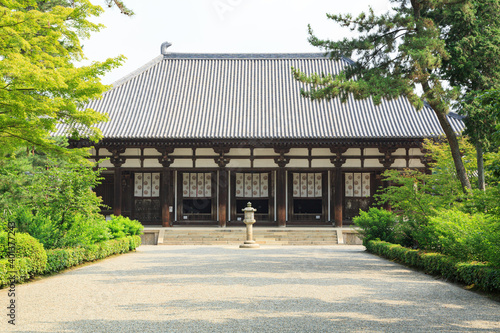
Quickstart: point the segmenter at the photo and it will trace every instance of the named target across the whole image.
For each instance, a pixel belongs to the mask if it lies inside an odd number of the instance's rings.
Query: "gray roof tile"
[[[105,138],[118,138],[151,139],[158,138],[181,139],[291,139],[414,138],[431,137],[441,135],[442,131],[436,117],[430,107],[426,105],[422,110],[416,111],[405,97],[392,100],[383,100],[380,105],[374,105],[371,99],[355,101],[351,96],[345,104],[338,99],[327,101],[311,101],[300,96],[301,84],[293,79],[290,67],[296,67],[307,73],[337,73],[351,62],[347,59],[335,61],[326,58],[321,54],[186,54],[172,53],[165,56],[160,56],[116,83],[112,89],[104,94],[102,99],[90,102],[87,107],[109,114],[110,121],[99,125]],[[459,117],[449,116],[454,131],[460,131],[465,127]],[[64,133],[61,126],[58,134]]]

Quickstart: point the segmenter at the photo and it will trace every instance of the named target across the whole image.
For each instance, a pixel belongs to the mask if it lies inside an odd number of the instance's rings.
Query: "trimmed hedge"
[[[31,271],[28,273],[33,276],[44,272],[47,264],[47,255],[42,244],[39,243],[38,240],[28,234],[15,232],[15,258],[19,259],[22,258],[29,258],[31,262]],[[7,232],[0,232],[0,258],[7,258],[9,252],[8,245],[8,236]]]
[[[81,248],[67,248],[65,249],[59,249],[47,250],[47,267],[44,273],[55,273],[70,267],[78,265],[85,261],[85,249]]]
[[[13,274],[15,277],[15,283],[23,282],[31,277],[33,268],[31,260],[28,258],[18,258],[14,260],[14,267],[13,269],[8,259],[0,259],[0,286],[2,287],[10,285],[12,276]]]
[[[371,240],[366,245],[366,249],[370,252],[423,270],[429,274],[438,275],[450,280],[455,281],[474,286],[487,291],[500,291],[500,268],[496,268],[486,264],[471,262],[461,262],[457,259],[453,257],[437,253],[427,253],[422,251],[405,248],[399,245],[377,240]]]
[[[98,243],[82,248],[78,248],[56,249],[47,251],[48,259],[47,268],[45,273],[55,273],[64,269],[81,264],[82,263],[105,258],[111,255],[128,252],[135,249],[141,244],[141,240],[139,236],[129,236],[124,238],[109,240]]]

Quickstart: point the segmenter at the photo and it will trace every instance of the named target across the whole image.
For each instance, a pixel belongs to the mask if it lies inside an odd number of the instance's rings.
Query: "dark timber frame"
[[[181,223],[206,223],[223,227],[229,225],[239,225],[235,219],[236,214],[234,190],[234,172],[268,172],[272,175],[271,200],[268,221],[262,221],[262,225],[267,224],[283,227],[289,224],[302,224],[300,219],[294,219],[290,188],[290,179],[286,177],[294,172],[323,173],[323,211],[320,221],[308,221],[314,225],[329,224],[340,227],[349,222],[346,218],[345,176],[345,172],[360,172],[372,174],[372,195],[378,186],[387,186],[380,178],[380,174],[394,163],[396,159],[404,160],[404,166],[409,168],[411,160],[425,161],[420,154],[414,156],[409,154],[410,149],[418,148],[421,153],[422,139],[369,140],[365,139],[351,140],[273,140],[260,141],[208,140],[199,141],[193,140],[116,140],[106,139],[94,145],[95,155],[91,157],[98,161],[109,156],[113,167],[107,170],[113,173],[113,203],[112,212],[117,215],[123,214],[134,217],[134,210],[127,198],[131,189],[131,174],[135,172],[159,172],[161,176],[161,225],[166,227]],[[180,186],[180,175],[184,172],[211,172],[213,176],[212,212],[210,219],[182,221],[182,207],[178,198],[176,208],[174,196],[181,199]],[[359,156],[345,155],[349,148],[376,148],[378,153],[374,155],[363,154]],[[240,168],[229,167],[231,160],[250,160],[250,167]],[[218,168],[196,168],[196,163],[203,160],[214,160]],[[171,167],[176,159],[192,160],[192,167]],[[253,165],[259,160],[274,160],[274,167],[258,168]],[[214,152],[212,156],[197,156],[195,150],[199,148],[212,148]],[[309,168],[288,167],[291,160],[307,161]],[[266,155],[253,155],[256,148],[271,148],[274,154]],[[311,156],[311,151],[316,148],[328,148],[331,154]],[[163,168],[145,168],[144,163],[148,160],[158,160]],[[250,155],[228,155],[231,149],[250,149]],[[123,167],[128,159],[140,160],[140,167],[129,168]],[[307,148],[309,155],[294,155],[290,153],[292,148]],[[329,162],[331,167],[312,168],[312,160]],[[194,153],[186,155],[171,155],[178,148],[187,148]],[[123,155],[127,148],[140,149],[141,154],[137,156]],[[349,160],[361,160],[361,167],[344,167]],[[71,147],[91,146],[87,141],[71,141]],[[363,167],[368,161],[377,161],[381,167]],[[401,148],[406,149],[406,155],[393,156],[393,152]],[[144,149],[155,149],[160,153],[150,156],[144,153]],[[177,173],[177,184],[173,183]],[[175,217],[173,210],[178,213]],[[110,182],[106,183],[109,189]],[[309,224],[303,219],[305,225]]]

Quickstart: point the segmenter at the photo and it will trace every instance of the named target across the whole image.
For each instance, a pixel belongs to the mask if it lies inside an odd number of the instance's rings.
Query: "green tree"
[[[437,9],[450,6],[448,0],[390,0],[396,5],[391,12],[377,16],[370,7],[368,14],[364,13],[355,18],[350,15],[327,15],[328,18],[359,33],[359,37],[339,41],[323,40],[316,37],[309,25],[310,43],[324,50],[335,60],[344,56],[355,58],[355,63],[336,76],[316,74],[309,76],[294,67],[293,72],[296,79],[309,85],[309,89],[301,91],[303,95],[312,99],[329,99],[339,96],[344,99],[351,93],[358,99],[372,97],[375,103],[379,103],[382,98],[392,99],[405,94],[414,106],[421,109],[426,101],[433,109],[450,145],[457,176],[464,191],[472,188],[462,160],[458,140],[446,116],[449,111],[450,102],[458,97],[458,90],[444,85],[442,81],[441,72],[443,60],[450,58],[445,43],[441,38],[443,34],[442,27],[434,22],[433,17]],[[419,85],[423,92],[420,96],[416,92]]]
[[[61,124],[68,127],[68,135],[83,134],[92,139],[99,139],[100,132],[93,125],[106,120],[106,116],[84,107],[87,102],[100,96],[108,88],[100,82],[99,77],[121,63],[123,56],[101,62],[95,62],[87,66],[77,67],[74,63],[84,58],[80,40],[99,30],[103,26],[90,22],[90,18],[103,12],[101,7],[92,5],[88,0],[73,0],[70,5],[65,1],[38,2],[33,0],[0,1],[0,144],[4,147],[15,147],[28,144],[43,148],[63,150],[49,138],[49,134],[56,130],[56,126]]]
[[[88,244],[107,237],[106,224],[103,216],[99,214],[102,200],[92,190],[100,180],[100,170],[94,169],[95,165],[88,160],[88,149],[72,149],[68,154],[61,156],[57,151],[45,153],[36,152],[27,154],[23,150],[8,158],[0,159],[0,219],[3,223],[10,221],[15,223],[18,231],[28,233],[41,241],[48,248],[59,246],[67,246],[73,244]],[[63,147],[68,144],[61,139],[57,144]]]
[[[464,95],[461,97],[460,112],[466,116],[465,120],[466,128],[465,133],[476,146],[478,165],[478,188],[484,189],[483,150],[487,151],[498,148],[491,145],[491,137],[495,129],[495,125],[498,121],[496,115],[477,101],[477,96],[486,90],[500,87],[500,0],[468,0],[443,8],[435,18],[443,28],[444,33],[443,38],[446,43],[446,49],[450,56],[444,60],[442,68],[445,78],[454,86],[460,87]]]

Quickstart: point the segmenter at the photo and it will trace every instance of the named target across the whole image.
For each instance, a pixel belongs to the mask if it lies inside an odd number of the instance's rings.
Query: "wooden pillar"
[[[286,198],[287,194],[286,189],[286,170],[284,166],[278,168],[277,173],[277,187],[275,192],[277,197],[277,221],[279,227],[286,227]]]
[[[170,168],[164,167],[162,171],[162,179],[160,192],[162,216],[162,227],[171,227],[171,218],[172,214],[168,208],[173,207],[171,197],[172,199],[172,191],[170,190],[172,181],[171,173]]]
[[[219,227],[226,227],[227,222],[228,200],[228,171],[224,168],[220,168],[219,173],[218,181],[219,195]]]
[[[121,215],[122,207],[122,188],[121,184],[122,180],[122,172],[121,167],[115,167],[114,172],[114,196],[113,213],[116,217],[117,216]]]
[[[336,167],[334,173],[334,219],[336,227],[342,227],[343,223],[343,204],[342,181],[342,172],[340,167]]]

